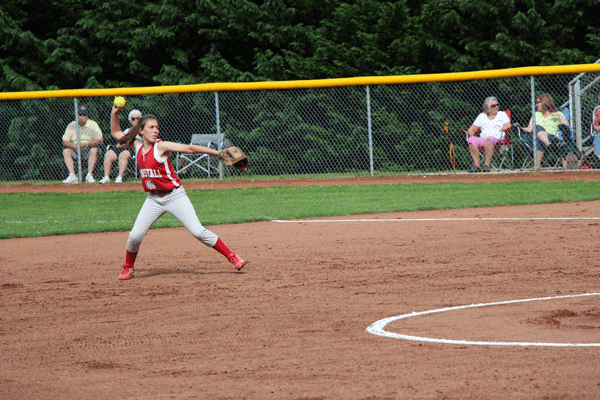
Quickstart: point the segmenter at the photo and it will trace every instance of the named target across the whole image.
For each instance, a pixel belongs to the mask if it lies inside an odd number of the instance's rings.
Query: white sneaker
[[[66,179],[61,182],[71,184],[76,184],[78,183],[78,179],[76,175],[72,174],[69,174],[69,175]]]
[[[110,182],[110,178],[108,176],[104,176],[99,182],[101,184],[109,183]]]
[[[93,176],[89,173],[88,173],[86,177],[86,182],[89,183],[94,183],[96,182]]]
[[[114,182],[117,183],[122,183],[123,181],[121,176],[118,176],[115,180]]]

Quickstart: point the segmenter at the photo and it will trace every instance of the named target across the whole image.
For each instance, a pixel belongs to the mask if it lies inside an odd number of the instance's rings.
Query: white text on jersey
[[[151,169],[141,169],[139,170],[141,178],[160,178],[161,176],[161,174],[159,170]]]

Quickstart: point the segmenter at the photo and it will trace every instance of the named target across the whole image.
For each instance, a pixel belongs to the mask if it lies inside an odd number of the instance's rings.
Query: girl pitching
[[[202,226],[179,178],[174,170],[169,156],[170,152],[195,153],[217,155],[217,150],[202,146],[179,144],[158,139],[159,131],[159,125],[156,117],[152,115],[145,115],[125,135],[121,130],[118,115],[122,107],[113,106],[111,114],[111,134],[119,143],[135,147],[136,159],[144,188],[148,195],[139,213],[126,243],[126,257],[122,272],[118,279],[125,280],[134,277],[134,263],[144,236],[153,223],[159,219],[166,212],[170,213],[182,223],[192,235],[206,245],[212,247],[221,253],[239,270],[247,263],[238,255],[229,250],[217,235]]]

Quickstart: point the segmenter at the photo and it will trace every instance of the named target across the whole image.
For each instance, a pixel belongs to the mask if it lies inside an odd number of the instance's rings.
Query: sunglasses
[[[495,108],[499,107],[499,104],[494,104],[490,105],[490,107]]]
[[[132,117],[131,120],[133,121],[138,120],[141,118],[139,117]]]
[[[80,116],[86,116],[89,114],[82,113],[77,114]]]

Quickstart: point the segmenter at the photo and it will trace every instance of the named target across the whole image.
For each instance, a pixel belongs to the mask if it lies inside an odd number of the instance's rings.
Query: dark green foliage
[[[336,0],[236,0],[170,0],[133,3],[121,0],[47,1],[41,6],[34,0],[4,0],[0,6],[0,87],[2,91],[189,84],[193,83],[307,79],[481,70],[536,65],[549,65],[594,62],[600,53],[600,41],[596,27],[600,4],[595,0],[500,0],[493,2],[462,0],[397,1],[359,0],[344,2]]]
[[[68,123],[74,119],[74,107],[71,99],[48,99],[43,101],[37,100],[30,100],[15,102],[7,107],[7,103],[2,103],[0,114],[0,121],[10,121],[6,128],[6,142],[0,152],[0,165],[2,165],[0,179],[7,180],[48,180],[57,179],[58,173],[66,170],[62,160],[62,135]],[[27,117],[21,117],[17,115],[27,115]]]
[[[12,91],[176,85],[199,83],[310,79],[481,70],[527,66],[594,62],[600,55],[600,40],[596,26],[600,8],[597,0],[500,0],[493,2],[458,0],[399,1],[357,0],[344,2],[335,0],[168,0],[133,3],[121,0],[54,1],[4,0],[0,6],[0,91]],[[251,156],[251,174],[269,174],[275,164],[281,174],[369,171],[365,87],[300,90],[278,97],[270,93],[220,92],[221,131]],[[526,125],[531,114],[527,78],[512,80],[463,81],[460,85],[440,84],[371,87],[374,168],[381,172],[440,171],[440,160],[447,160],[448,141],[455,143],[459,168],[467,168],[471,161],[459,128],[468,128],[480,110],[473,93],[495,94],[520,122]],[[2,102],[0,109],[0,180],[64,179],[60,137],[73,117],[72,99],[51,99],[42,101]],[[188,143],[191,134],[215,132],[214,98],[212,92],[194,95],[128,96],[129,105],[159,117],[162,139]],[[92,118],[100,124],[107,143],[111,142],[108,123],[111,102],[105,98],[88,99]],[[566,85],[554,87],[540,76],[538,90],[551,93],[555,99],[565,100]],[[447,119],[452,129],[448,138],[441,129]],[[182,127],[182,117],[193,130]],[[458,110],[443,115],[439,110]]]

